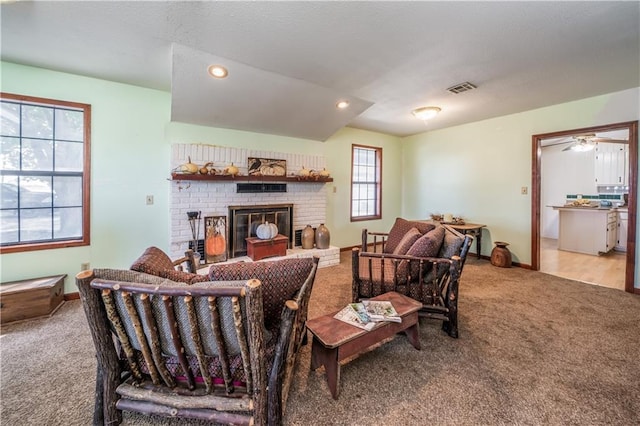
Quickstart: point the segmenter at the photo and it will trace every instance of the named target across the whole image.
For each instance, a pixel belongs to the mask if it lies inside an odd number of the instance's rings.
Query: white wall
[[[531,264],[531,194],[520,195],[521,187],[531,188],[532,164],[532,135],[640,119],[640,88],[628,90],[454,127],[412,136],[404,139],[403,163],[404,177],[403,195],[404,217],[425,217],[428,213],[449,211],[461,215],[469,221],[486,224],[482,251],[484,255],[489,255],[493,247],[492,241],[507,241],[515,262]]]
[[[558,212],[550,206],[560,206],[565,204],[567,194],[574,194],[597,195],[597,189],[595,181],[595,150],[585,152],[563,151],[568,145],[567,144],[542,147],[541,164],[541,237],[558,239]]]

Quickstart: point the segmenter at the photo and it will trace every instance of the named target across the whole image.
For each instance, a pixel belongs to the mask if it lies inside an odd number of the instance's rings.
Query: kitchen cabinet
[[[558,249],[563,250],[588,254],[595,255],[606,253],[613,249],[616,245],[618,236],[617,216],[617,211],[612,209],[571,207],[554,207],[559,213],[559,228]]]
[[[628,221],[628,210],[622,209],[618,211],[617,232],[617,242],[614,248],[616,251],[627,252]]]
[[[629,158],[628,144],[616,143],[596,143],[594,160],[595,162],[595,179],[597,185],[627,186],[628,182]]]

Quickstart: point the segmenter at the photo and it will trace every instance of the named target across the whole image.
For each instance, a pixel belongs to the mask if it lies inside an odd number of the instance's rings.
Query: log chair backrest
[[[177,283],[170,286],[94,279],[90,282],[92,288],[100,290],[103,303],[111,326],[121,345],[133,377],[137,380],[143,380],[143,364],[154,385],[175,388],[177,379],[170,371],[166,362],[169,357],[177,358],[189,389],[194,390],[197,383],[188,359],[194,356],[207,393],[214,393],[214,385],[209,369],[208,358],[218,357],[221,367],[225,393],[229,394],[235,392],[231,369],[231,358],[240,355],[246,386],[246,392],[251,395],[265,385],[264,332],[263,328],[262,287],[258,279],[245,282],[205,282],[188,286]]]

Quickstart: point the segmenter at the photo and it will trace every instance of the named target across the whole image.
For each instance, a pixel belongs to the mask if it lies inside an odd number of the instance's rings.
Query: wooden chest
[[[63,303],[65,275],[60,275],[5,283],[0,286],[0,323],[4,324],[10,322],[52,315]]]
[[[289,239],[283,235],[279,234],[271,240],[262,240],[256,237],[246,238],[247,246],[247,254],[254,262],[265,258],[277,256],[285,256]]]

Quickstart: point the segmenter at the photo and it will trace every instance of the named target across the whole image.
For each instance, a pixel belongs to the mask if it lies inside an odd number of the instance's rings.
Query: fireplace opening
[[[289,249],[293,247],[293,204],[279,204],[275,205],[241,206],[229,206],[229,236],[228,240],[230,257],[246,256],[247,252],[246,238],[255,237],[257,228],[261,224],[267,222],[275,224],[278,229],[278,233],[287,237]]]

